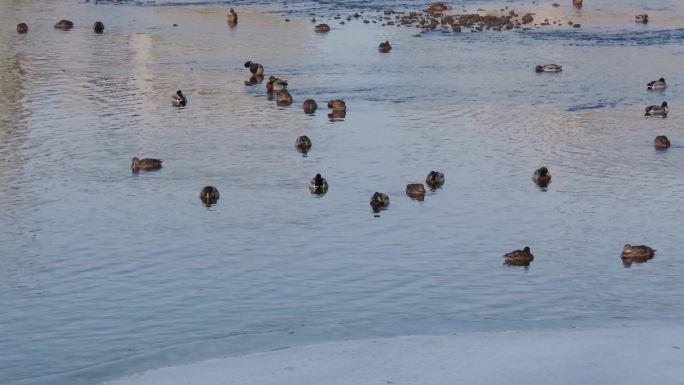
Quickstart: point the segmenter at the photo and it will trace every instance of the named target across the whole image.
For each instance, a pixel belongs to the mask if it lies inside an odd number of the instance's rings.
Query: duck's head
[[[318,175],[317,173],[314,179],[314,182],[316,186],[322,186],[323,184],[323,179],[320,173]]]
[[[94,32],[98,33],[102,33],[104,30],[104,24],[100,21],[96,21],[93,26]]]
[[[137,165],[140,161],[140,159],[136,157],[133,157],[132,160],[132,164],[133,166]]]
[[[528,253],[532,252],[531,251],[529,247],[527,246],[526,245],[523,249],[523,252]]]
[[[542,72],[543,70],[543,66],[541,65],[537,65],[535,69],[537,73],[538,72]]]
[[[252,63],[251,61],[248,61],[244,63],[244,67],[247,68],[249,68],[250,67]]]
[[[184,97],[182,93],[181,90],[177,90],[176,93],[177,96],[181,98],[185,98]]]
[[[549,175],[549,171],[546,167],[542,167],[537,171],[539,171],[539,175],[542,177]]]
[[[659,81],[664,83],[665,81],[665,79],[661,77],[659,80]]]
[[[668,105],[666,101],[664,101],[663,103],[662,101],[661,107],[668,107]]]
[[[277,77],[272,75],[273,76],[270,76],[268,81],[271,83],[272,83],[278,80],[278,78]]]
[[[627,252],[631,251],[632,247],[630,244],[625,244],[623,248],[623,252]]]

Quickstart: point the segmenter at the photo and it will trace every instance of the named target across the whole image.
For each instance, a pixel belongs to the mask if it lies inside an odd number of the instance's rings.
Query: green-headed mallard
[[[390,201],[388,196],[386,194],[378,192],[375,192],[371,198],[370,203],[371,206],[374,211],[377,211],[385,208],[389,205]]]
[[[281,91],[287,89],[288,84],[287,80],[281,79],[275,76],[270,76],[268,82],[267,80],[266,87],[268,92],[279,91]]]
[[[19,23],[16,28],[17,33],[20,34],[26,34],[28,31],[28,25],[25,23]]]
[[[316,176],[310,180],[309,185],[309,189],[311,193],[318,194],[323,194],[327,192],[328,190],[328,184],[325,178],[322,177],[321,174],[316,174]]]
[[[440,172],[436,171],[430,171],[426,179],[426,184],[432,188],[437,188],[441,187],[444,183],[445,179],[444,178],[444,174]]]
[[[671,144],[670,141],[667,136],[663,135],[660,135],[655,137],[654,144],[657,150],[658,149],[664,150],[669,148]]]
[[[535,183],[541,186],[546,186],[550,183],[551,179],[551,175],[549,171],[546,167],[542,167],[534,171],[532,179]]]
[[[409,197],[420,200],[423,200],[425,195],[425,188],[423,184],[421,183],[412,183],[407,185],[406,189],[406,193]]]
[[[140,159],[135,156],[132,160],[131,167],[133,172],[137,172],[141,170],[152,170],[161,169],[163,161],[161,159],[149,158]]]
[[[73,22],[69,20],[64,20],[64,19],[59,21],[54,25],[54,29],[55,28],[63,30],[71,30],[69,29],[73,28]]]
[[[173,95],[172,96],[172,105],[176,107],[182,107],[186,106],[187,102],[187,101],[186,97],[182,94],[181,90],[177,90],[175,94]]]
[[[220,196],[219,192],[217,188],[213,186],[206,186],[202,188],[199,196],[202,202],[207,206],[214,204],[216,204]]]
[[[326,24],[322,23],[324,24],[319,24],[315,26],[314,30],[318,33],[325,33],[330,31],[330,26]]]
[[[249,68],[251,73],[254,75],[259,76],[263,75],[264,71],[264,69],[262,65],[251,61],[248,61],[244,63],[244,68]]]
[[[342,100],[330,100],[328,103],[328,108],[339,111],[346,111],[346,103]]]
[[[304,112],[307,114],[314,114],[317,109],[317,103],[312,99],[308,99],[304,101],[303,106]]]
[[[100,34],[104,32],[104,24],[100,21],[96,21],[93,26],[93,29],[95,33]]]
[[[307,153],[310,149],[312,147],[312,143],[309,137],[307,136],[300,136],[296,139],[295,144],[295,146],[299,151],[303,153]]]
[[[663,118],[667,117],[669,110],[667,103],[666,101],[662,102],[661,106],[653,105],[649,106],[645,108],[645,116],[659,117],[663,117]]]
[[[666,84],[665,79],[661,77],[660,79],[652,81],[647,84],[647,90],[662,90],[666,88]]]
[[[522,250],[517,250],[504,254],[505,261],[504,263],[508,265],[521,266],[529,266],[534,259],[534,257],[529,247],[525,246]]]
[[[392,48],[392,47],[388,41],[384,41],[386,42],[381,42],[378,47],[378,50],[383,53],[385,53],[389,52]]]
[[[537,73],[538,72],[561,72],[562,70],[562,66],[554,64],[546,64],[544,65],[537,65],[535,69]]]
[[[653,258],[656,250],[655,250],[648,246],[643,245],[635,246],[630,245],[626,244],[623,248],[622,254],[621,255],[622,259],[626,259],[636,261],[643,261],[648,260]]]

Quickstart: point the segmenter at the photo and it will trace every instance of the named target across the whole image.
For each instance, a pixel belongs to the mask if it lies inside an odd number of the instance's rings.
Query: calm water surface
[[[664,0],[615,2],[605,0],[588,3],[582,11],[544,1],[534,6],[556,20],[580,22],[584,28],[556,27],[522,32],[442,33],[417,34],[416,29],[330,20],[333,30],[327,35],[313,34],[310,11],[320,20],[362,9],[366,18],[377,19],[383,8],[418,9],[422,2],[301,2],[266,4],[238,3],[240,22],[235,29],[225,23],[225,2],[126,2],[119,4],[12,0],[0,7],[0,383],[94,383],[137,370],[226,354],[344,338],[573,324],[588,321],[608,325],[626,320],[682,319],[684,315],[684,262],[680,244],[684,213],[684,78],[684,5]],[[295,104],[282,109],[266,98],[263,85],[244,87],[246,59],[264,63],[267,73],[288,78]],[[404,196],[405,183],[422,181],[431,169],[444,171],[447,183],[420,202]],[[658,249],[656,259],[624,269],[618,254],[625,243],[648,244]],[[529,245],[537,258],[529,269],[503,267],[502,253]],[[129,171],[131,156],[162,157],[164,169],[135,175]],[[335,97],[347,100],[348,112],[345,120],[329,122],[324,102]],[[323,198],[310,195],[306,183],[317,171],[327,177],[331,189]],[[390,195],[391,206],[376,218],[367,203],[375,190]],[[551,169],[554,180],[545,192],[532,183],[531,173],[543,164]],[[221,198],[216,206],[204,208],[197,195],[207,183],[219,187]],[[672,111],[667,119],[645,119],[643,107],[667,100]],[[525,4],[482,1],[465,3],[467,9],[525,8]],[[298,135],[309,135],[314,145],[307,157],[295,151],[293,144]],[[190,100],[186,109],[171,108],[169,95],[181,88]],[[535,74],[532,67],[543,62],[563,64],[561,74]],[[667,152],[655,152],[652,141],[657,134],[667,134],[674,144]],[[646,82],[663,76],[669,83],[665,92],[646,93]],[[302,113],[301,102],[313,97],[322,108],[312,117]],[[71,18],[77,26],[67,33],[53,30],[55,20]],[[649,25],[633,24],[632,16],[646,9],[652,18]],[[387,39],[395,46],[391,54],[378,54],[376,44]],[[107,28],[103,35],[92,34],[92,22],[102,20]],[[30,24],[28,35],[16,35],[15,25],[22,20]]]

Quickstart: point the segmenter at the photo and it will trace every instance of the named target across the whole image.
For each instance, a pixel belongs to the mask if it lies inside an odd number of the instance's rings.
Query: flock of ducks
[[[288,106],[292,104],[292,97],[287,90],[288,81],[271,75],[266,84],[266,90],[269,95],[275,94],[276,103],[280,106]],[[621,256],[626,267],[635,262],[644,262],[653,258],[656,250],[644,245],[634,246],[628,244],[623,247]],[[530,247],[526,246],[521,250],[517,250],[504,254],[504,264],[516,266],[529,266],[534,259]],[[159,159],[133,157],[131,163],[132,173],[161,169],[163,160]],[[251,73],[250,79],[244,83],[249,86],[261,83],[264,77],[264,67],[259,63],[248,61],[243,64]],[[327,193],[329,186],[327,180],[318,172],[309,182],[309,189],[312,194],[321,195]],[[213,186],[206,186],[201,189],[199,196],[201,201],[207,206],[216,204],[220,196],[218,189]],[[375,213],[387,208],[390,203],[389,195],[376,191],[370,198],[370,206]],[[346,103],[342,100],[331,100],[326,104],[332,111],[328,116],[332,119],[340,119],[346,116]],[[546,166],[533,171],[532,181],[540,187],[547,187],[551,181],[551,174]],[[426,193],[424,183],[409,183],[406,187],[406,196],[423,201]],[[441,188],[445,181],[444,173],[432,170],[428,174],[424,182],[433,190]],[[654,105],[646,107],[645,116],[666,118],[669,111],[668,104],[664,101],[660,106]],[[295,142],[296,150],[306,154],[312,147],[311,139],[306,136],[299,136]],[[187,99],[180,89],[172,97],[172,107],[183,107],[187,106]],[[563,67],[554,63],[535,66],[535,72],[561,72]],[[661,78],[647,83],[647,90],[664,90],[666,86],[665,78]],[[662,134],[655,138],[654,142],[656,149],[667,149],[670,145],[669,139]],[[319,108],[313,99],[306,99],[303,104],[305,114],[312,114]],[[53,26],[58,29],[69,30],[75,25],[70,20],[60,20]],[[227,16],[229,25],[235,26],[238,21],[237,12],[231,7]],[[384,54],[393,49],[388,40],[379,44],[378,50]],[[314,32],[323,33],[328,32],[331,28],[326,24],[319,24],[314,27]],[[96,21],[93,26],[94,33],[104,33],[104,24],[100,21]],[[28,25],[20,22],[17,26],[17,33],[24,34],[28,32]],[[648,23],[648,15],[636,15],[636,22]],[[581,8],[581,0],[573,0],[576,7],[578,2]],[[434,3],[430,6],[435,7],[443,3]]]

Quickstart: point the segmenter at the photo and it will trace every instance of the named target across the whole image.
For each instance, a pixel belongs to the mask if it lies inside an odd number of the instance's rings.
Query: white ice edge
[[[112,385],[171,385],[175,384],[196,385],[371,385],[404,384],[409,385],[484,384],[545,384],[622,384],[684,384],[684,326],[652,327],[639,326],[608,329],[498,332],[483,332],[437,336],[412,336],[325,343],[209,360],[191,364],[162,368],[106,383]]]

